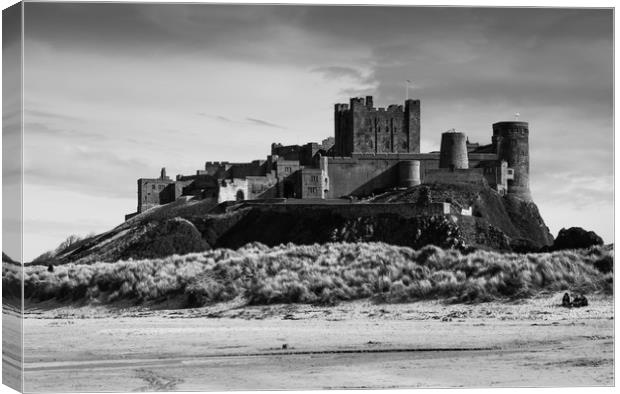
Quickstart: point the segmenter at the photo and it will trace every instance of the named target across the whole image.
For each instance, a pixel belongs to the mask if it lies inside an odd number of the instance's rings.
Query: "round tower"
[[[449,131],[442,134],[440,152],[439,168],[462,169],[468,169],[468,155],[466,143],[466,135],[463,133],[453,131]]]
[[[420,161],[416,160],[408,160],[399,162],[399,185],[402,187],[411,187],[419,185],[421,183],[420,178]]]
[[[497,152],[498,160],[503,160],[507,162],[509,168],[514,169],[514,178],[508,181],[508,193],[526,199],[531,199],[529,184],[529,126],[528,122],[518,121],[504,121],[493,124],[493,136],[492,140]]]

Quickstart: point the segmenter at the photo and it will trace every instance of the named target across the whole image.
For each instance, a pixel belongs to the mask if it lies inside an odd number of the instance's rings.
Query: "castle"
[[[177,175],[173,181],[163,168],[159,178],[138,178],[138,212],[127,215],[126,219],[159,205],[172,202],[185,195],[211,200],[214,204],[231,201],[284,198],[333,201],[345,197],[363,197],[388,189],[399,187],[405,188],[427,183],[471,183],[490,187],[502,195],[509,194],[524,200],[530,200],[528,122],[506,121],[493,124],[491,142],[487,145],[470,143],[464,134],[452,130],[442,134],[439,152],[420,153],[420,100],[407,99],[403,105],[390,105],[386,108],[374,108],[372,95],[365,98],[351,98],[349,104],[336,104],[334,110],[334,136],[319,143],[284,146],[274,143],[266,160],[256,160],[248,163],[206,162],[203,170],[199,170],[193,175]]]

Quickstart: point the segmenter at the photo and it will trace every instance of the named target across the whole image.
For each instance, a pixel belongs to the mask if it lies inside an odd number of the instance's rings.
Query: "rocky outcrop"
[[[572,227],[567,229],[563,228],[559,231],[558,235],[553,244],[553,250],[574,249],[588,248],[592,246],[603,245],[603,241],[602,238],[592,231],[588,231],[580,227]]]
[[[421,185],[405,190],[389,192],[374,198],[369,202],[376,203],[386,203],[409,202],[418,204],[423,200],[430,200],[430,202],[449,202],[458,210],[471,208],[473,216],[482,219],[494,228],[504,233],[508,238],[512,250],[519,252],[537,251],[542,248],[553,244],[553,237],[544,222],[535,203],[510,195],[503,196],[489,188],[468,184],[447,184],[435,183]]]

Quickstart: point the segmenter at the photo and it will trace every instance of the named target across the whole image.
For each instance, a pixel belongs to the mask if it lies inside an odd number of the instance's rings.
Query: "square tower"
[[[365,98],[350,98],[350,104],[335,104],[335,156],[412,153],[419,153],[420,147],[420,100],[405,100],[404,110],[402,105],[390,105],[386,108],[374,108],[372,95]]]

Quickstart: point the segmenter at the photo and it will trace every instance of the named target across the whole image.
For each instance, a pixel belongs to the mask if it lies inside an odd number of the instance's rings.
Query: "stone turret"
[[[498,156],[498,160],[503,160],[507,162],[508,166],[514,170],[514,179],[508,181],[508,193],[527,200],[531,200],[529,184],[529,126],[528,122],[518,121],[504,121],[493,124],[493,133],[492,142]]]
[[[408,160],[399,162],[399,187],[411,187],[416,186],[421,184],[420,176],[420,160]]]
[[[453,130],[442,134],[440,152],[439,168],[458,169],[469,169],[466,134],[457,132]]]

